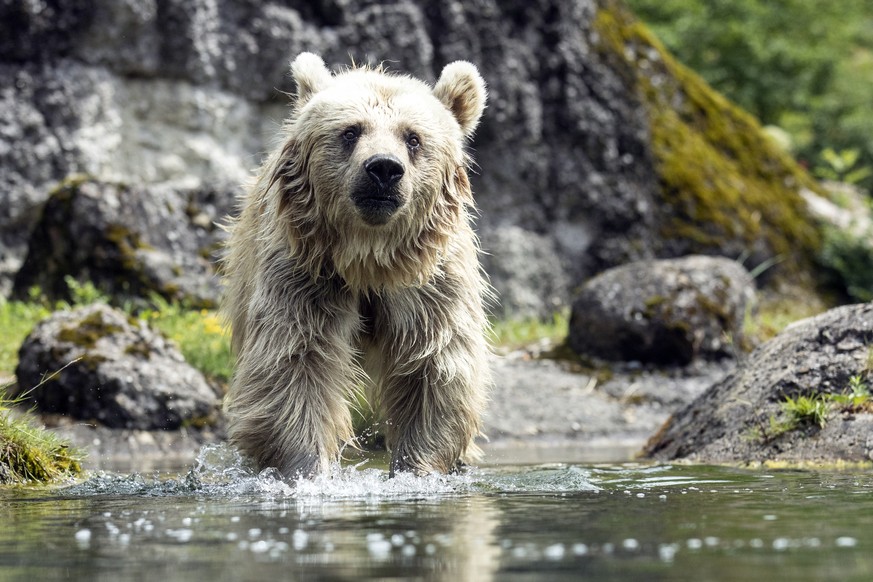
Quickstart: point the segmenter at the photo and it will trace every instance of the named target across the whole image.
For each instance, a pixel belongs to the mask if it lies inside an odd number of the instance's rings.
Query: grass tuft
[[[34,425],[29,415],[17,413],[14,408],[20,401],[7,399],[4,388],[0,388],[0,484],[46,483],[71,478],[81,473],[81,454],[56,435]]]
[[[553,344],[559,343],[567,337],[569,328],[569,318],[566,312],[560,312],[553,315],[551,321],[545,321],[537,319],[497,320],[492,321],[492,341],[497,348],[516,349],[542,341],[547,341]]]

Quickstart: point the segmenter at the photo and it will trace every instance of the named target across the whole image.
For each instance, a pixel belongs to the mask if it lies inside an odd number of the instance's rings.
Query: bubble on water
[[[299,551],[304,549],[308,545],[309,534],[302,530],[298,529],[293,532],[292,538],[292,544],[295,550]]]
[[[402,556],[410,558],[415,556],[417,551],[415,546],[412,544],[407,544],[402,547],[401,554]]]
[[[772,541],[772,546],[775,551],[782,551],[787,549],[791,547],[791,541],[787,538],[777,538]]]
[[[250,544],[249,549],[254,553],[266,553],[270,548],[270,543],[264,540],[260,540]]]
[[[547,547],[543,550],[543,554],[547,559],[554,560],[561,560],[564,556],[565,552],[565,548],[563,544],[557,543],[558,544],[551,545]]]
[[[172,538],[181,543],[187,543],[192,539],[193,535],[193,530],[185,528],[179,529],[169,529],[165,532],[168,537]]]
[[[675,556],[679,549],[679,545],[674,543],[670,543],[666,544],[660,544],[658,547],[658,554],[661,561],[666,562],[671,562],[674,560]]]
[[[390,556],[391,551],[393,546],[390,541],[386,540],[380,533],[372,533],[367,535],[366,540],[367,548],[370,555],[377,560],[387,560]]]
[[[574,555],[579,556],[583,556],[588,554],[589,550],[588,546],[583,543],[575,543],[572,547],[572,551]]]
[[[88,529],[80,529],[75,533],[74,538],[78,544],[83,545],[88,545],[90,542],[92,536],[92,532]]]

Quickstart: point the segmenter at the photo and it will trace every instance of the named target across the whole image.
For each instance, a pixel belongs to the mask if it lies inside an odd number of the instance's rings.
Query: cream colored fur
[[[291,65],[298,89],[292,113],[283,128],[282,145],[269,157],[243,201],[240,217],[232,223],[224,267],[226,290],[223,306],[232,326],[237,365],[225,403],[231,440],[262,467],[277,467],[286,477],[323,471],[353,439],[349,404],[356,390],[365,385],[373,404],[385,420],[392,471],[447,472],[479,455],[474,442],[490,384],[483,303],[489,291],[478,264],[478,243],[469,223],[474,203],[466,172],[469,162],[462,145],[473,133],[486,103],[485,85],[474,66],[463,61],[446,65],[434,89],[413,78],[385,73],[382,69],[354,68],[332,76],[318,56],[303,52]],[[350,194],[366,177],[363,162],[375,154],[393,154],[406,170],[396,189],[402,204],[385,224],[372,225],[363,220]],[[358,128],[360,136],[351,148],[343,140],[349,128]],[[418,147],[409,146],[412,134],[421,141]]]

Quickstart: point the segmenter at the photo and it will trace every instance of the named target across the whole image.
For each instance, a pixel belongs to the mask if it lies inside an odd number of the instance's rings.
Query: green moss
[[[13,402],[6,400],[4,391],[0,388],[0,484],[17,484],[35,482],[44,483],[73,477],[81,473],[80,453],[70,448],[68,444],[49,432],[34,426],[26,416],[16,416],[12,409]]]
[[[12,377],[18,361],[18,351],[21,345],[36,323],[50,315],[51,309],[41,303],[32,303],[16,301],[8,301],[2,297],[0,297],[0,345],[0,377]]]
[[[145,342],[141,341],[137,341],[130,344],[124,349],[125,353],[129,355],[133,355],[142,359],[149,359],[151,355],[151,350]]]
[[[810,272],[813,258],[821,244],[821,236],[808,214],[805,203],[799,193],[801,188],[819,191],[817,183],[763,133],[757,121],[711,88],[697,75],[676,61],[643,24],[636,20],[618,0],[603,0],[594,23],[604,57],[619,64],[635,88],[648,114],[654,156],[660,183],[662,220],[660,234],[669,246],[684,252],[717,253],[730,246],[793,259],[783,263],[783,273],[795,276]]]
[[[67,325],[61,328],[58,333],[58,339],[64,342],[71,343],[79,347],[86,349],[90,349],[94,347],[99,339],[122,331],[122,327],[107,322],[103,319],[103,315],[100,311],[96,311],[76,324]]]

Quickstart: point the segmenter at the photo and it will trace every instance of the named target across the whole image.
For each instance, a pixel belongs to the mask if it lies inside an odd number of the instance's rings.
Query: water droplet
[[[559,560],[563,558],[565,553],[565,548],[563,544],[559,543],[557,544],[551,545],[545,548],[543,552],[544,556],[548,559],[553,560]]]

